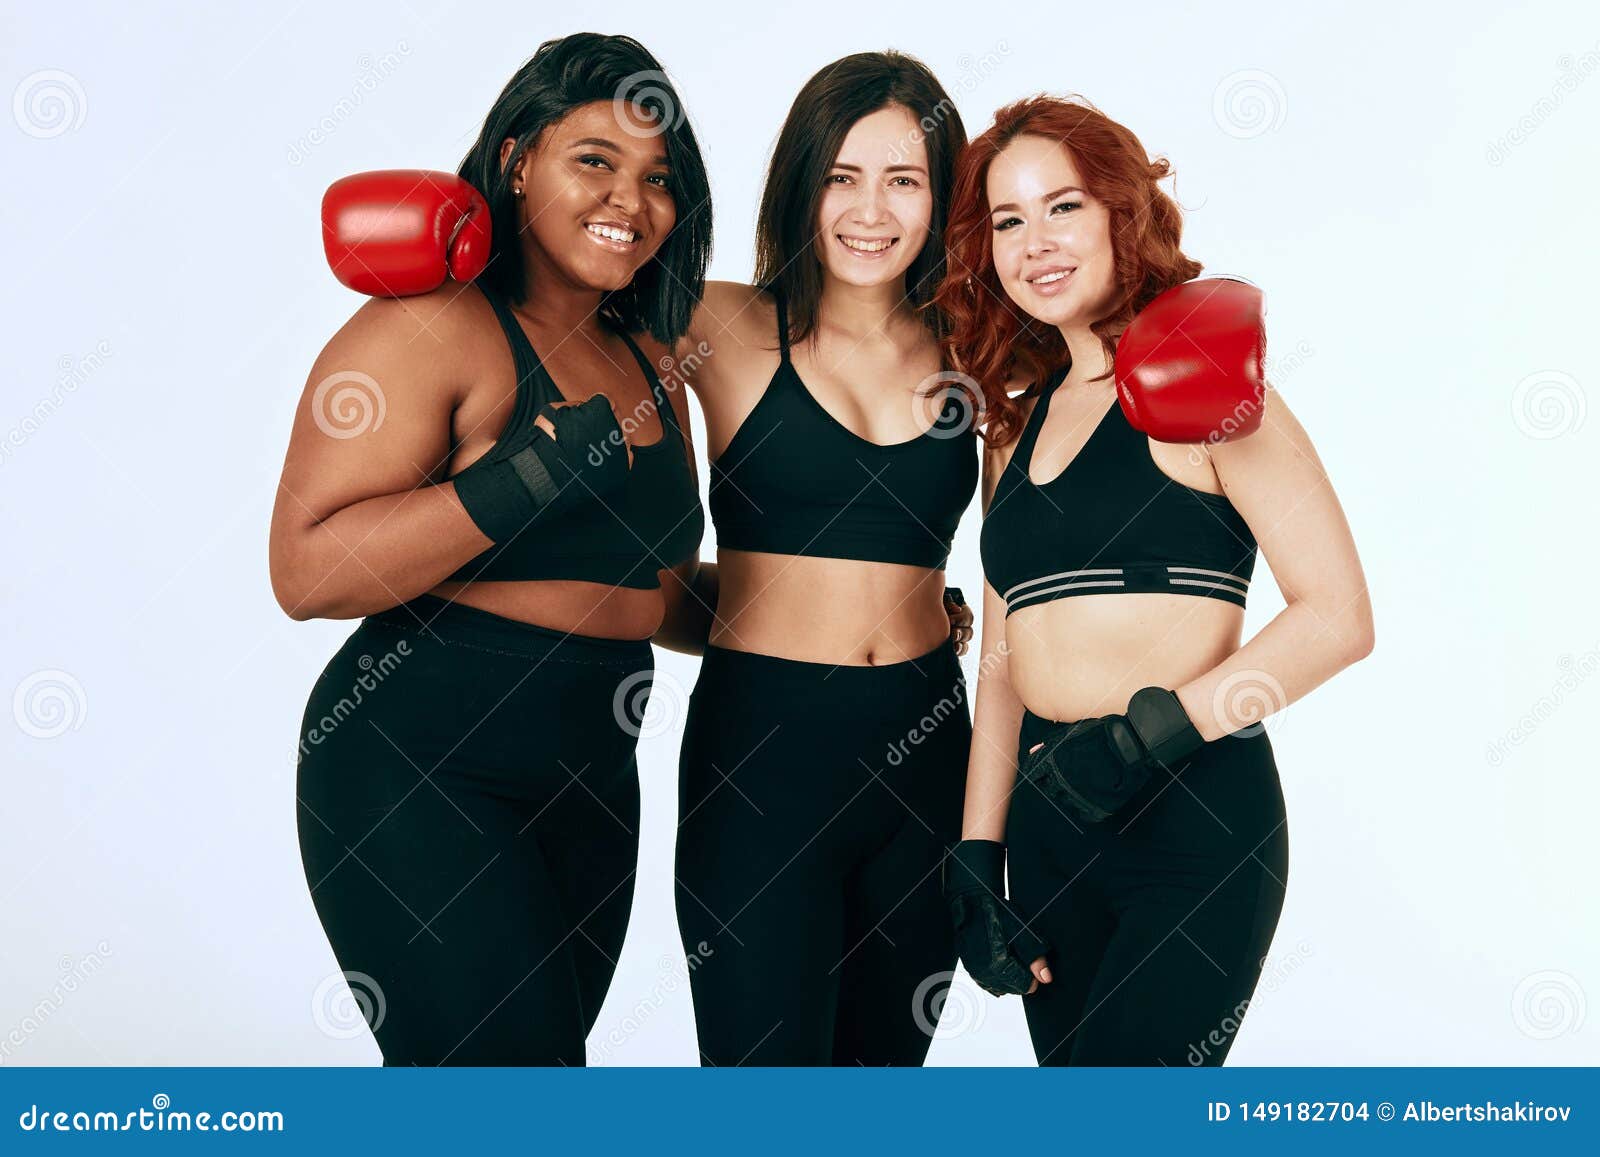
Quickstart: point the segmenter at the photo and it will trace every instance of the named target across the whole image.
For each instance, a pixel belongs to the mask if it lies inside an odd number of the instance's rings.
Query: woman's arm
[[[978,684],[974,702],[973,733],[968,763],[962,837],[1003,842],[1010,799],[1017,771],[1016,749],[1024,709],[1009,680],[1008,649],[1005,632],[1006,603],[986,580],[984,587]],[[982,509],[986,517],[996,485],[1012,447],[999,451],[983,450]]]
[[[1209,741],[1251,725],[1297,700],[1341,670],[1369,654],[1374,646],[1373,614],[1366,581],[1348,523],[1312,443],[1277,391],[1267,390],[1262,427],[1244,439],[1210,447],[1211,459],[1225,492],[1253,532],[1287,602],[1286,608],[1222,664],[1174,690],[1203,739]]]
[[[662,574],[662,588],[666,603],[664,618],[651,641],[659,646],[686,654],[702,655],[714,620],[718,594],[718,575],[716,563],[702,563],[697,556]]]
[[[461,306],[452,309],[446,292],[400,300],[376,299],[366,302],[324,348],[312,368],[297,409],[271,521],[269,559],[272,588],[279,604],[291,618],[355,618],[394,606],[427,591],[492,544],[465,511],[451,484],[426,485],[445,470],[451,450],[451,417],[470,379]]]

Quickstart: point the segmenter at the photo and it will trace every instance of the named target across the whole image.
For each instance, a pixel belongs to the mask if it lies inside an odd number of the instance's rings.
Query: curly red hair
[[[1196,277],[1203,267],[1180,251],[1181,215],[1177,205],[1157,184],[1173,172],[1164,157],[1152,161],[1135,135],[1081,98],[1040,95],[1009,104],[996,113],[993,125],[969,144],[958,159],[946,232],[947,266],[933,300],[950,326],[942,341],[949,363],[976,380],[984,395],[986,443],[998,447],[1011,441],[1021,428],[1021,407],[1006,394],[1005,385],[1019,376],[1031,378],[1030,395],[1049,374],[1070,360],[1061,332],[1030,317],[1010,300],[995,274],[986,186],[988,168],[997,154],[1020,135],[1029,134],[1057,141],[1069,152],[1088,190],[1109,207],[1118,298],[1111,312],[1091,326],[1113,357],[1117,339],[1137,312],[1164,290]]]

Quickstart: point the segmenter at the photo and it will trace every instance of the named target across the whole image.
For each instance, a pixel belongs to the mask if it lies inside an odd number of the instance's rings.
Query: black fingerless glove
[[[538,413],[548,419],[556,432],[554,439],[532,421],[515,434],[508,432],[490,451],[451,479],[457,494],[476,525],[495,543],[504,543],[525,528],[539,513],[564,509],[616,490],[628,475],[627,448],[608,399],[597,394],[579,404],[559,407],[547,403]]]
[[[1115,813],[1145,786],[1155,766],[1172,766],[1205,744],[1173,691],[1151,686],[1134,693],[1126,713],[1060,724],[1047,733],[1042,748],[1025,758],[1020,774],[1087,823],[1099,823]]]
[[[1031,961],[1046,955],[1050,948],[1028,929],[1006,901],[1004,879],[1005,845],[989,840],[964,840],[955,845],[945,860],[944,890],[956,931],[956,945],[962,962],[978,985],[994,995],[1026,994],[1034,983]]]

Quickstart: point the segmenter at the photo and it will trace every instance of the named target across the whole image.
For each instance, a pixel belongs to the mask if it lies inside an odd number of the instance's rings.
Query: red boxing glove
[[[329,264],[339,281],[358,292],[377,297],[401,297],[431,292],[450,278],[466,284],[480,275],[490,256],[491,225],[487,202],[475,188],[454,174],[419,170],[381,170],[344,177],[327,188],[321,209],[324,246]]]
[[[1135,317],[1119,340],[1115,360],[1115,379],[1123,412],[1132,427],[1159,441],[1174,443],[1234,441],[1256,431],[1262,419],[1264,390],[1263,364],[1265,341],[1262,292],[1244,281],[1212,278],[1190,281],[1161,293]]]

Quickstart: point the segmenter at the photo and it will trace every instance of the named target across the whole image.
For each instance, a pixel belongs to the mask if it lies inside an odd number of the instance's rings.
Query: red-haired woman
[[[1130,423],[1116,395],[1118,341],[1140,310],[1202,269],[1180,250],[1181,214],[1157,183],[1170,173],[1128,130],[1082,102],[1042,96],[1008,106],[960,158],[947,237],[950,261],[936,300],[951,320],[949,354],[985,391],[983,651],[962,832],[947,883],[964,964],[988,991],[1022,993],[1038,1062],[1053,1065],[1222,1064],[1254,989],[1284,901],[1289,849],[1283,795],[1262,717],[1293,702],[1372,650],[1372,613],[1357,552],[1336,495],[1305,432],[1276,392],[1265,392],[1259,428],[1244,438],[1184,445],[1155,440]],[[1259,544],[1288,606],[1242,645],[1244,603]]]

